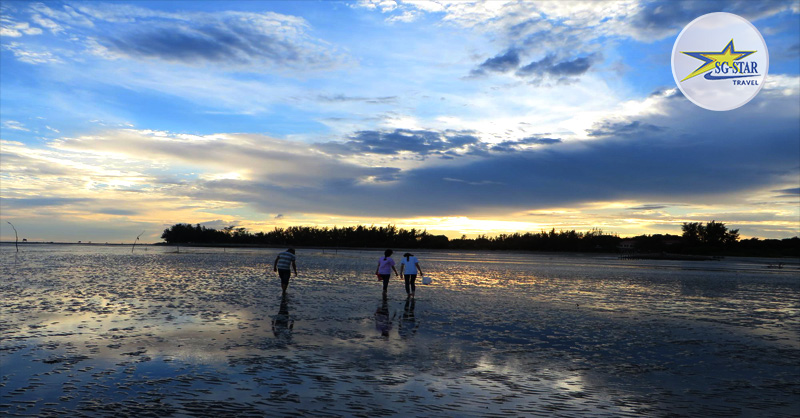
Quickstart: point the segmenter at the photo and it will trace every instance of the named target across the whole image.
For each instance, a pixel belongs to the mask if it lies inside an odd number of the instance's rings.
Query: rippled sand
[[[270,271],[277,250],[203,249],[137,247],[133,255],[128,247],[26,246],[16,255],[13,246],[2,245],[0,274],[0,415],[261,416],[626,416],[630,415],[755,416],[797,416],[800,406],[800,293],[797,259],[782,269],[767,269],[768,260],[729,260],[715,262],[624,261],[608,256],[415,252],[434,284],[418,287],[415,300],[407,300],[401,279],[393,278],[385,303],[373,271],[381,252],[298,250],[299,277],[292,279],[287,298],[281,298],[279,279]]]

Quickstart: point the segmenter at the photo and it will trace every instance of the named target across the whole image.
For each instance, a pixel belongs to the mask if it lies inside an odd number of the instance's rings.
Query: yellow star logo
[[[730,41],[721,52],[681,52],[684,54],[700,60],[704,62],[701,66],[685,77],[681,82],[702,74],[715,68],[717,64],[725,64],[732,68],[734,67],[733,63],[758,51],[736,51],[734,47],[733,39]]]

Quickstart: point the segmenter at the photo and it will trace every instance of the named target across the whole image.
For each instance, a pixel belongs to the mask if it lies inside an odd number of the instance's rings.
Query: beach
[[[797,259],[782,260],[783,269],[767,268],[776,260],[735,258],[712,261],[621,260],[616,255],[480,252],[414,251],[432,284],[424,287],[418,277],[416,298],[407,299],[401,278],[392,277],[386,301],[373,271],[383,251],[297,249],[297,271],[284,298],[272,264],[280,249],[200,248],[150,246],[25,245],[2,244],[0,275],[0,414],[14,416],[300,416],[796,416],[800,408],[800,288]]]

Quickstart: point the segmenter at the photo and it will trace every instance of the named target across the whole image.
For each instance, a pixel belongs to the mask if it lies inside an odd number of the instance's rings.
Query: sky
[[[4,2],[0,6],[0,240],[14,241],[14,230],[28,241],[99,242],[158,242],[164,229],[177,223],[244,227],[253,232],[295,225],[315,226],[392,225],[456,237],[548,230],[601,230],[623,236],[680,233],[682,222],[723,222],[745,237],[784,238],[800,235],[800,1],[601,2],[467,1],[248,1]],[[762,33],[769,50],[769,72],[761,92],[742,108],[724,112],[705,110],[688,101],[676,86],[670,66],[673,45],[682,28],[700,15],[721,10],[747,18]]]

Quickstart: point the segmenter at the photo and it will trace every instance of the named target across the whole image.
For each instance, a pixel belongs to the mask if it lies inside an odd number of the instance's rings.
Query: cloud
[[[587,72],[595,61],[601,59],[602,55],[598,53],[587,56],[557,61],[555,54],[550,54],[538,61],[534,61],[520,68],[515,74],[522,77],[533,76],[541,78],[546,76],[550,76],[558,78],[579,76]]]
[[[739,15],[749,20],[753,21],[791,10],[792,5],[797,3],[792,1],[770,1],[754,2],[745,0],[733,1],[700,1],[686,0],[684,1],[658,1],[642,2],[627,19],[630,30],[630,36],[638,40],[648,41],[661,38],[677,33],[687,24],[699,16],[713,12],[727,12]]]
[[[47,207],[68,205],[75,204],[84,204],[90,202],[90,199],[82,198],[42,197],[35,198],[4,198],[2,202],[4,207],[12,209],[23,209]]]
[[[781,193],[789,195],[800,195],[800,187],[796,188],[790,188],[775,190],[775,192]]]
[[[2,122],[2,126],[7,129],[23,131],[31,131],[23,126],[20,122],[12,120],[6,120]]]
[[[337,155],[371,154],[394,155],[406,152],[416,156],[423,157],[431,155],[450,156],[485,150],[485,145],[471,131],[443,131],[396,129],[392,131],[358,131],[343,142],[331,142],[316,144],[316,148],[329,153]]]
[[[441,215],[491,213],[618,200],[671,201],[673,205],[739,202],[753,191],[784,183],[786,178],[798,176],[796,150],[800,129],[796,122],[800,112],[797,88],[789,95],[780,88],[767,88],[747,106],[730,112],[700,112],[687,100],[677,100],[672,95],[650,96],[652,112],[640,114],[630,119],[597,121],[592,141],[566,143],[559,147],[533,148],[510,153],[488,153],[450,165],[430,165],[402,171],[395,182],[379,188],[356,184],[339,189],[335,196],[325,197],[325,206],[336,213],[405,216],[422,213],[432,216]],[[399,132],[392,146],[380,148],[386,138],[381,133],[370,132],[355,136],[349,152],[396,152],[399,147],[421,153],[443,152],[447,148],[444,141],[430,141],[431,136]],[[393,201],[392,197],[404,190],[421,190],[413,205]],[[544,138],[532,138],[527,141],[535,144]]]
[[[800,78],[776,76],[750,104],[729,112],[706,112],[666,91],[626,105],[640,110],[636,114],[598,120],[588,141],[564,140],[545,134],[491,144],[481,141],[479,131],[405,129],[356,131],[343,141],[307,145],[253,134],[188,135],[144,130],[116,130],[51,142],[52,153],[39,152],[17,143],[3,142],[4,208],[8,198],[45,200],[10,200],[16,211],[38,204],[37,215],[95,213],[93,208],[103,208],[106,216],[139,216],[135,213],[114,212],[115,207],[141,213],[159,213],[158,219],[213,219],[209,212],[244,207],[265,214],[264,220],[278,215],[311,214],[372,219],[434,216],[500,216],[562,207],[585,208],[595,202],[622,202],[607,219],[636,215],[637,222],[680,222],[682,218],[670,217],[670,208],[703,207],[702,215],[711,219],[737,205],[747,206],[749,198],[768,203],[772,211],[796,211],[798,165],[796,155],[800,110]],[[401,168],[388,165],[403,154],[424,158],[416,166]],[[61,172],[44,173],[31,169],[33,161],[59,168]],[[146,198],[121,194],[129,189],[149,191]],[[370,154],[379,157],[352,162],[350,157]],[[194,173],[168,179],[168,172]],[[580,209],[584,225],[588,210]],[[787,202],[775,194],[792,196]],[[424,160],[428,155],[441,158]],[[126,205],[112,203],[115,198]]]
[[[554,145],[562,142],[562,140],[557,138],[535,137],[529,137],[518,140],[511,140],[505,141],[492,145],[490,149],[494,152],[514,152],[529,148],[530,145]]]
[[[781,198],[793,198],[795,199],[800,198],[800,187],[796,187],[794,188],[788,188],[773,190],[774,193],[777,193],[776,197]]]
[[[272,13],[245,13],[227,12],[219,15],[203,15],[189,23],[182,21],[161,19],[97,38],[97,42],[111,52],[138,59],[151,59],[188,64],[207,64],[250,67],[265,65],[278,68],[306,69],[331,67],[337,63],[336,53],[327,45],[307,35],[307,23],[299,18]]]
[[[72,7],[71,5],[65,4],[59,9],[49,7],[42,3],[33,3],[29,8],[35,12],[33,16],[37,22],[42,22],[47,21],[47,23],[39,23],[50,29],[54,34],[64,30],[62,25],[72,26],[93,27],[94,23],[90,17]],[[54,22],[61,22],[60,24]]]
[[[669,205],[661,204],[647,204],[643,205],[632,207],[627,208],[627,210],[636,211],[651,211],[655,210],[664,209],[670,207]]]
[[[475,186],[492,185],[504,184],[498,182],[486,180],[478,181],[467,181],[460,179],[450,178],[446,177],[441,180],[453,182],[462,183]]]
[[[131,216],[139,214],[140,212],[135,210],[118,208],[98,208],[95,212],[102,214],[120,216]]]
[[[432,14],[441,18],[441,22],[488,35],[502,52],[477,65],[470,73],[472,77],[506,73],[518,68],[519,60],[529,56],[544,57],[525,66],[517,75],[544,75],[549,68],[550,74],[565,81],[584,74],[593,63],[588,57],[603,50],[613,41],[629,39],[646,42],[651,42],[675,35],[690,21],[705,13],[723,11],[740,15],[752,21],[783,13],[796,13],[796,2],[791,0],[756,2],[747,0],[729,1],[649,1],[628,0],[597,2],[588,1],[564,2],[502,1],[486,1],[426,2],[409,1],[399,3],[396,7],[379,9],[383,13],[398,16],[409,11]],[[570,50],[573,57],[554,62],[551,55]],[[362,6],[378,11],[374,4],[363,2]]]
[[[513,49],[511,49],[500,55],[488,59],[479,65],[476,69],[472,70],[471,75],[476,76],[484,75],[488,72],[494,72],[503,73],[511,71],[515,69],[519,66],[520,60],[518,52]]]
[[[303,18],[271,12],[168,12],[121,4],[87,3],[57,7],[35,2],[28,7],[31,23],[84,44],[88,52],[107,59],[129,58],[139,60],[151,60],[197,66],[211,65],[260,72],[266,69],[293,70],[308,70],[327,69],[345,62],[344,54],[331,45],[309,35],[310,25]],[[29,23],[16,23],[10,20],[3,20],[3,34],[15,37]]]
[[[594,137],[612,137],[616,138],[629,137],[638,137],[658,134],[666,129],[655,125],[637,120],[629,121],[616,121],[608,120],[596,123],[588,132],[588,135]]]
[[[42,33],[41,28],[33,27],[27,22],[19,22],[15,20],[3,13],[0,19],[0,36],[18,38],[24,35],[38,35]]]
[[[318,100],[325,102],[331,103],[354,102],[362,102],[370,104],[384,104],[395,103],[397,99],[397,96],[371,97],[364,97],[348,96],[341,94],[337,94],[333,95],[319,95]]]
[[[366,181],[389,181],[397,170],[390,167],[366,167],[339,161],[292,142],[260,135],[226,134],[201,136],[181,135],[155,131],[131,130],[111,131],[96,135],[62,139],[53,142],[53,146],[60,150],[92,155],[109,155],[128,159],[132,158],[158,164],[174,164],[191,167],[208,174],[209,183],[226,184],[235,184],[239,181],[250,180],[269,183],[278,187],[320,187],[329,183],[342,183]],[[225,181],[234,177],[241,180]]]
[[[49,51],[37,51],[31,50],[19,43],[15,42],[11,42],[2,44],[2,48],[11,51],[14,56],[20,61],[30,64],[42,64],[62,62],[62,60]]]

